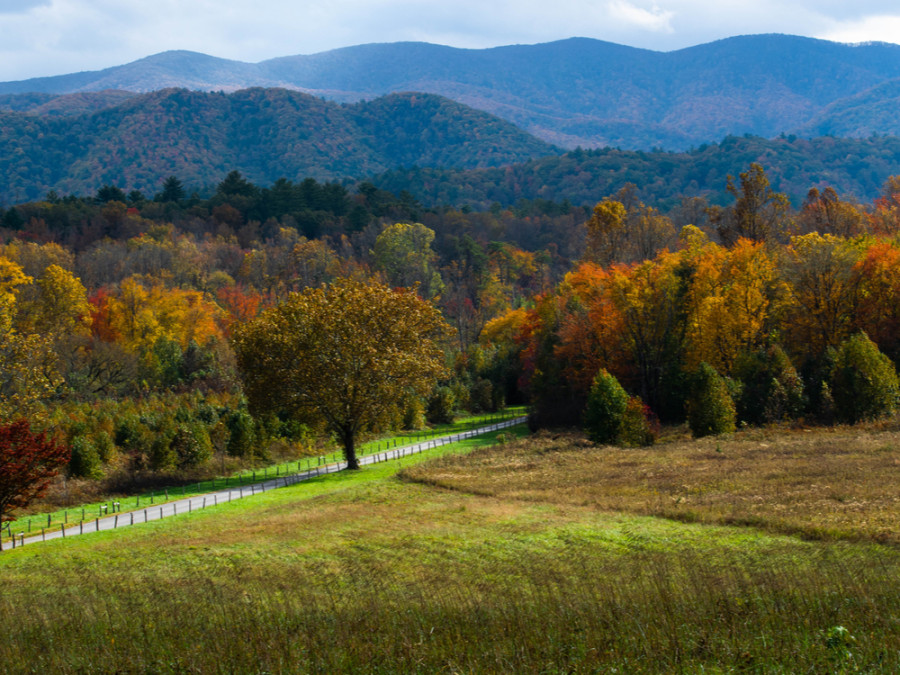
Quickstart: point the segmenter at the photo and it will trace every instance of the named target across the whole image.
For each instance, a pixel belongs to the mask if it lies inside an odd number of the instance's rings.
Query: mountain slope
[[[280,177],[296,178],[341,179],[376,173],[400,166],[431,166],[486,167],[517,162],[556,152],[554,148],[502,120],[444,98],[421,94],[399,94],[351,105],[328,102],[293,90],[256,88],[229,94],[170,89],[131,97],[116,106],[81,115],[53,116],[0,112],[0,199],[17,201],[42,197],[50,188],[65,193],[92,193],[105,182],[154,194],[165,177],[174,174],[193,187],[218,182],[229,170],[238,169],[255,182],[267,184]]]
[[[115,88],[142,93],[170,86],[201,90],[231,91],[249,86],[286,87],[346,103],[394,92],[417,91],[437,94],[497,115],[546,140],[565,146],[648,148],[658,146],[676,149],[716,140],[730,134],[772,135],[809,130],[828,108],[855,105],[859,129],[899,124],[900,113],[891,115],[877,87],[900,77],[900,46],[887,44],[848,45],[785,35],[758,35],[731,38],[669,53],[638,49],[585,38],[574,38],[551,43],[469,50],[422,43],[368,44],[309,55],[283,57],[253,64],[224,60],[190,52],[168,52],[102,71],[0,84],[0,94],[33,92],[67,93]],[[854,98],[871,91],[871,99]]]

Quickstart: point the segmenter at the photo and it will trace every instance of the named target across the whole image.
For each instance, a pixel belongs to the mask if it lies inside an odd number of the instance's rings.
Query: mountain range
[[[547,142],[566,148],[611,146],[632,149],[662,148],[675,150],[720,140],[728,134],[773,137],[785,132],[810,137],[830,134],[856,137],[900,133],[900,46],[882,43],[850,45],[787,35],[757,35],[730,38],[671,52],[656,52],[582,37],[543,44],[506,46],[488,49],[462,49],[423,43],[367,44],[310,55],[289,56],[256,63],[244,63],[186,51],[167,52],[106,70],[0,83],[0,109],[30,111],[36,114],[65,114],[69,109],[81,113],[121,102],[125,94],[104,93],[102,98],[54,100],[58,95],[108,91],[142,93],[168,88],[229,92],[251,87],[281,87],[340,102],[357,102],[391,93],[412,91],[436,94],[500,117]]]

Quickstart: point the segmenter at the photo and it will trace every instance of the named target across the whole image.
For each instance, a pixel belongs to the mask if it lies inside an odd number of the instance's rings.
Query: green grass
[[[607,512],[588,506],[473,495],[397,479],[398,460],[351,472],[340,473],[177,518],[25,548],[0,556],[0,634],[0,662],[5,672],[96,673],[376,673],[419,672],[502,673],[897,672],[900,661],[900,549],[873,543],[815,542],[754,530]],[[451,451],[445,446],[401,461],[406,469]],[[461,450],[483,447],[491,438],[469,440]]]
[[[8,532],[30,534],[40,533],[42,528],[57,529],[64,525],[71,526],[116,512],[125,513],[189,496],[196,496],[230,487],[237,487],[280,476],[331,465],[342,460],[342,452],[336,451],[329,454],[263,466],[191,484],[173,485],[153,491],[127,495],[114,495],[102,501],[79,505],[67,508],[29,514],[11,522],[9,530],[3,529],[2,541],[9,541]],[[498,421],[526,414],[522,406],[508,408],[500,412],[463,417],[450,424],[436,425],[427,429],[401,432],[361,444],[357,452],[360,457],[374,454],[405,445],[466,431]]]

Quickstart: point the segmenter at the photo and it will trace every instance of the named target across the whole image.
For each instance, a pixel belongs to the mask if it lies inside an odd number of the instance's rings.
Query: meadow
[[[488,436],[412,458],[328,476],[246,500],[144,526],[28,547],[1,555],[0,660],[6,672],[145,673],[446,672],[450,673],[695,672],[896,672],[900,664],[900,551],[872,516],[897,516],[892,477],[900,456],[890,427],[803,432],[757,431],[696,443],[675,437],[646,450],[598,448],[575,434],[524,436],[524,429]],[[794,468],[819,466],[830,490],[845,496],[844,516],[836,521],[820,505],[820,489],[802,489],[810,476],[799,474],[793,491],[784,489]],[[690,516],[667,511],[679,491],[706,499],[690,503]],[[861,509],[854,505],[866,496],[877,504]],[[750,509],[761,501],[773,501],[767,509]]]

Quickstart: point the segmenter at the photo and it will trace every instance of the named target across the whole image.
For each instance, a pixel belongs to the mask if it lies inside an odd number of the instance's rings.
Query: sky
[[[296,54],[309,54],[351,45],[375,42],[421,41],[467,48],[546,42],[575,36],[593,38],[660,51],[670,51],[731,36],[762,33],[784,33],[852,43],[873,41],[900,42],[900,4],[895,0],[548,0],[106,0],[0,0],[0,82],[110,67],[171,49],[184,49],[249,62]]]

